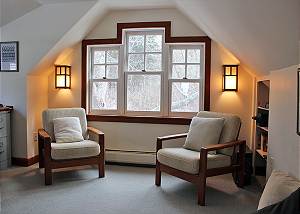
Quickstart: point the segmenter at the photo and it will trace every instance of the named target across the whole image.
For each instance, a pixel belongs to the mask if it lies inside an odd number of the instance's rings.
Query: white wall
[[[117,23],[136,22],[147,22],[152,21],[150,22],[161,21],[172,21],[172,29],[171,36],[198,36],[207,35],[203,31],[196,26],[196,25],[180,12],[176,9],[149,9],[147,10],[127,10],[113,11],[108,13],[94,28],[86,37],[86,39],[105,38],[115,38],[117,31]]]
[[[239,92],[222,92],[222,65],[225,64],[235,63],[239,64],[239,60],[234,57],[230,52],[212,40],[211,92],[211,110],[238,114],[241,117],[243,124],[240,135],[241,139],[246,139],[249,146],[251,142],[251,136],[253,100],[253,93],[254,77],[245,70],[243,66],[240,67],[239,80]],[[117,23],[128,22],[153,21],[172,21],[172,36],[190,36],[205,35],[205,33],[194,24],[185,16],[175,9],[151,9],[147,10],[134,10],[112,11],[105,16],[85,38],[116,38],[116,29]],[[105,135],[107,148],[114,149],[141,150],[145,150],[154,151],[156,137],[162,135],[187,132],[188,126],[183,125],[147,124],[114,123],[102,122],[90,122],[90,125],[97,127],[104,131]],[[61,107],[80,106],[81,68],[81,45],[79,44],[64,50],[55,61],[72,65],[72,88],[69,90],[58,90],[54,89],[54,73],[49,74],[48,91],[48,103],[49,107]]]
[[[20,72],[16,73],[2,73],[0,86],[2,94],[2,102],[7,105],[14,105],[13,122],[13,136],[12,153],[13,157],[27,158],[32,152],[28,152],[27,148],[27,125],[32,123],[31,121],[27,121],[27,106],[30,108],[31,103],[28,103],[27,96],[27,76],[31,71],[68,30],[85,14],[94,3],[95,2],[78,2],[70,4],[66,3],[45,5],[38,8],[8,24],[2,27],[2,41],[10,41],[15,40],[20,42],[19,54],[20,58]]]
[[[42,127],[42,123],[41,119],[42,111],[48,107],[48,80],[47,76],[43,76],[39,75],[40,76],[29,75],[27,78],[27,153],[28,157],[32,157],[38,154],[37,144],[34,140],[33,132],[35,135],[38,129]]]
[[[269,176],[272,169],[276,169],[286,171],[299,178],[300,178],[300,137],[296,134],[297,114],[297,65],[270,72],[270,96],[269,135],[268,152],[269,150],[268,163],[268,168],[267,172]]]
[[[81,107],[81,44],[79,43],[62,51],[57,58],[53,64],[62,64],[71,65],[71,74],[72,72],[71,81],[71,89],[55,89],[55,84],[54,65],[50,66],[48,70],[53,70],[52,71],[48,77],[48,98],[49,108],[72,107]]]

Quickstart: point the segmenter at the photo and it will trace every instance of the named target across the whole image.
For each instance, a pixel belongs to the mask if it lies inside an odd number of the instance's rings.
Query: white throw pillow
[[[59,118],[53,119],[54,129],[54,134],[56,142],[57,143],[66,143],[83,141],[84,139],[82,135],[82,131],[79,118],[77,117],[62,117],[64,118]]]
[[[224,124],[224,118],[206,118],[194,117],[191,122],[189,130],[185,143],[183,147],[187,149],[198,151],[200,151],[201,147],[209,145],[218,144],[220,137]]]

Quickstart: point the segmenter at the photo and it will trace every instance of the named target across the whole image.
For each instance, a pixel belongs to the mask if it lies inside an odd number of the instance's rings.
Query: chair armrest
[[[38,137],[42,138],[44,140],[50,140],[51,143],[51,138],[49,134],[43,129],[39,129],[38,132]]]
[[[183,133],[181,134],[177,134],[165,136],[157,137],[156,152],[158,152],[158,150],[162,148],[162,142],[164,141],[176,139],[188,137],[187,136],[188,133]]]
[[[212,151],[228,148],[238,146],[247,144],[245,140],[242,141],[234,141],[227,143],[221,144],[209,145],[201,148],[201,150],[203,150],[208,151],[206,152]]]
[[[158,137],[157,140],[163,141],[175,139],[187,137],[187,134],[189,133],[184,133],[180,134],[177,134],[165,136]]]
[[[104,133],[97,129],[92,127],[87,127],[87,129],[88,131],[93,133],[97,135],[104,135]]]
[[[235,153],[237,145],[239,148],[239,152],[241,153],[241,157],[239,161],[239,165],[243,167],[244,167],[244,156],[246,148],[246,141],[244,140],[241,141],[237,140],[239,141],[234,141],[222,144],[209,145],[205,147],[202,147],[200,151],[200,156],[199,173],[201,170],[206,171],[207,169],[207,156],[209,151],[213,151],[226,148],[234,147],[233,153]]]
[[[40,160],[39,160],[41,164],[40,166],[44,166],[44,161],[46,166],[48,164],[51,160],[51,144],[52,140],[49,134],[43,129],[39,129],[38,132],[38,138],[39,152],[39,156]]]
[[[100,150],[101,154],[99,154],[103,156],[104,159],[105,146],[104,137],[104,133],[97,129],[92,127],[87,127],[87,129],[88,131],[93,133],[97,135],[98,135],[98,142],[100,146]]]

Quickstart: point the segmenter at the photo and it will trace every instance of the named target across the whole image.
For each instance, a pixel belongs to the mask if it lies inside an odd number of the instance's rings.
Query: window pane
[[[128,57],[128,70],[131,71],[142,71],[144,68],[144,55],[142,54],[129,54]]]
[[[162,35],[146,35],[146,52],[161,52],[162,50]]]
[[[146,58],[145,66],[145,70],[148,71],[161,71],[162,69],[162,55],[160,54],[146,54],[145,58]]]
[[[131,53],[139,53],[144,52],[144,36],[142,35],[130,35],[128,39],[128,52]]]
[[[118,50],[110,50],[108,51],[107,52],[107,64],[118,64]]]
[[[110,79],[117,79],[118,77],[118,65],[107,65],[107,78]]]
[[[174,49],[172,53],[172,59],[173,57],[172,62],[175,63],[185,63],[185,50],[183,49],[184,50],[178,49]]]
[[[188,49],[187,52],[187,62],[190,63],[200,63],[200,49]]]
[[[105,51],[95,51],[94,54],[94,64],[104,64],[105,62]]]
[[[103,79],[101,78],[105,77],[105,65],[94,65],[93,77],[91,78],[96,79]]]
[[[173,82],[172,85],[172,96],[171,111],[174,112],[198,112],[199,110],[199,83],[176,82],[175,82]]]
[[[127,88],[127,110],[130,111],[160,111],[161,81],[160,75],[128,75]]]
[[[200,65],[187,65],[187,78],[190,79],[199,79],[200,77]]]
[[[173,65],[172,68],[172,78],[175,79],[183,79],[185,76],[185,65]]]
[[[92,96],[92,109],[107,110],[116,110],[117,108],[117,83],[115,82],[95,82],[93,83]]]

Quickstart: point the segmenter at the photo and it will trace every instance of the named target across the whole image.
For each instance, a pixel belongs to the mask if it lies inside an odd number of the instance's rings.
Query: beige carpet
[[[106,177],[103,179],[97,179],[98,173],[95,167],[80,167],[66,171],[60,170],[54,174],[53,185],[44,187],[43,170],[38,169],[37,165],[27,168],[21,167],[17,167],[2,171],[0,180],[1,184],[1,214],[81,214],[86,213],[91,214],[95,213],[104,214],[151,214],[168,213],[172,214],[183,213],[192,214],[207,213],[212,214],[216,213],[229,214],[235,214],[250,213],[256,210],[260,194],[258,186],[254,184],[243,189],[237,188],[233,182],[231,175],[219,176],[208,179],[208,185],[206,198],[207,202],[207,207],[201,207],[196,204],[196,191],[194,185],[174,177],[163,174],[161,187],[154,186],[154,169],[150,168],[119,166],[114,166],[110,165],[106,166]]]

